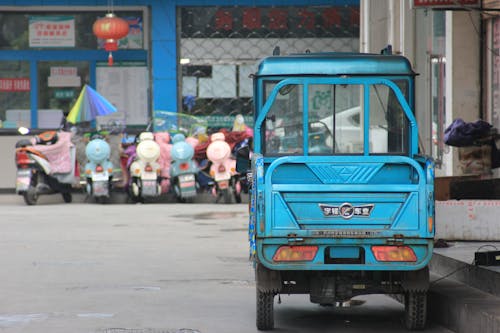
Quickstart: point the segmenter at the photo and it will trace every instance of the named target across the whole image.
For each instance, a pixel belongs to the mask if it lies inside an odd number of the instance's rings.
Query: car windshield
[[[370,154],[406,154],[408,150],[408,121],[400,104],[391,88],[383,84],[366,85],[344,84],[291,84],[281,87],[273,101],[264,123],[262,137],[263,153],[268,156],[283,155],[299,155],[307,153],[308,155],[363,154],[365,150],[364,127],[368,126],[368,150]],[[273,89],[278,83],[274,81],[265,83],[265,99],[269,98]],[[369,114],[366,120],[364,108],[365,89],[369,89]],[[398,84],[402,89],[403,94],[406,94],[406,81],[401,80]]]

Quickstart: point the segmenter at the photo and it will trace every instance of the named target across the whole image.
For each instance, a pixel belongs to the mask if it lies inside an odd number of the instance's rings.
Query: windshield
[[[268,156],[305,154],[312,155],[355,154],[363,154],[365,150],[365,144],[368,144],[368,153],[373,154],[406,154],[408,150],[408,121],[400,104],[391,88],[382,84],[367,85],[349,84],[291,84],[281,87],[268,112],[261,133],[263,154]],[[264,100],[268,99],[277,83],[269,81],[264,84],[265,91]],[[401,80],[396,83],[402,88],[403,95],[407,93],[407,81]],[[369,106],[368,119],[365,119],[364,104]],[[364,126],[368,126],[369,140],[365,140]],[[369,100],[365,103],[365,96],[369,96]],[[368,88],[368,94],[364,93]]]

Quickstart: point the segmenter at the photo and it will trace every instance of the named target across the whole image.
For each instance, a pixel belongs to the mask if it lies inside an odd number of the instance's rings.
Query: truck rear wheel
[[[404,319],[406,328],[410,330],[422,330],[425,328],[427,317],[427,292],[405,292],[405,315]]]
[[[274,310],[273,306],[274,300],[274,293],[270,292],[262,292],[257,289],[256,316],[256,325],[258,330],[272,330],[274,327]]]

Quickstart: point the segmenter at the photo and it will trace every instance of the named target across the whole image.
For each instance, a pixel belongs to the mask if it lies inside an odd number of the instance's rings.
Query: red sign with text
[[[469,6],[478,7],[480,4],[480,0],[414,0],[414,6],[417,7],[430,7],[451,8],[455,8],[463,6]]]
[[[30,82],[29,78],[0,78],[0,92],[17,92],[30,91]]]

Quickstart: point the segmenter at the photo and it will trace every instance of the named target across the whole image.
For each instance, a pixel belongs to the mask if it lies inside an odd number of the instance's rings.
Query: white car
[[[333,115],[321,119],[321,122],[325,124],[332,133],[335,133],[335,141],[336,147],[335,151],[338,153],[363,153],[363,128],[361,125],[361,108],[357,106],[352,108],[344,110],[336,114],[335,121],[335,131],[332,130],[333,126]],[[370,153],[388,153],[388,131],[380,125],[376,126],[371,126],[369,131]]]

